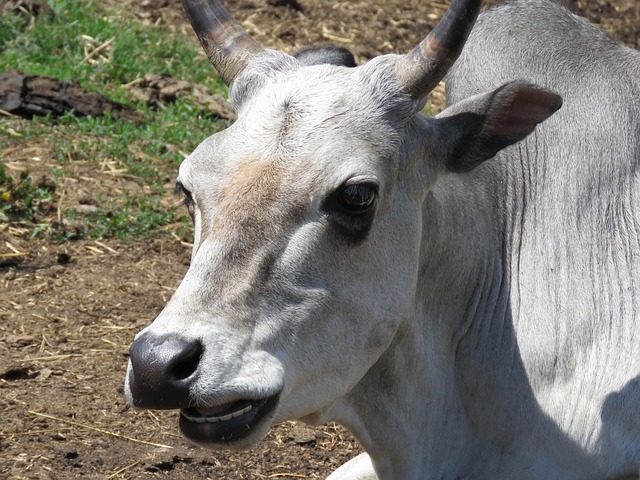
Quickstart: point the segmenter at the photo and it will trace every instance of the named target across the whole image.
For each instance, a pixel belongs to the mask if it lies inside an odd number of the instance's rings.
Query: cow
[[[481,0],[454,0],[438,26],[407,55],[382,55],[356,67],[319,52],[298,58],[260,47],[216,1],[184,0],[183,5],[209,58],[226,84],[239,120],[203,142],[179,167],[178,184],[194,222],[195,236],[190,269],[163,311],[132,343],[124,388],[129,404],[139,408],[180,410],[180,430],[191,441],[211,448],[244,449],[254,446],[274,423],[295,419],[314,425],[334,421],[348,427],[366,451],[337,470],[330,479],[422,480],[427,479],[636,479],[640,470],[640,241],[640,56],[549,0],[516,0],[483,13],[474,28]],[[449,107],[433,118],[421,114],[428,93],[446,76]]]

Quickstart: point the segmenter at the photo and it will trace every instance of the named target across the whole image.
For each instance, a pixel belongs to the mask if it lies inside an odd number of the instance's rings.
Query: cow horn
[[[437,85],[442,80],[461,52],[474,24],[480,10],[482,0],[453,0],[451,5],[439,23],[420,44],[407,54],[400,58],[396,66],[396,74],[407,91],[412,97],[418,99],[426,97]]]
[[[182,0],[183,7],[192,26],[202,46],[211,62],[225,83],[229,85],[249,63],[253,57],[265,51],[231,16],[217,0]]]

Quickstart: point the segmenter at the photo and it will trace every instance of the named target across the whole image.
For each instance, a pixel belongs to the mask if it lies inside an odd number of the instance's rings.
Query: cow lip
[[[280,394],[257,400],[250,400],[246,399],[232,402],[223,405],[212,407],[201,406],[182,409],[180,417],[180,429],[186,437],[198,443],[205,444],[228,444],[238,441],[250,435],[262,421],[267,418],[277,405]]]

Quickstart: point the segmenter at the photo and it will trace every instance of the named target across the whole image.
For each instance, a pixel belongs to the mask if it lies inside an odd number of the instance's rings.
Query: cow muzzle
[[[228,392],[229,401],[210,405],[193,396],[194,386],[202,372],[201,360],[205,350],[199,340],[189,340],[176,336],[156,336],[148,334],[141,336],[133,342],[130,348],[130,368],[128,376],[128,393],[133,406],[146,409],[181,409],[180,429],[187,438],[201,444],[214,446],[218,444],[228,447],[235,443],[239,448],[243,448],[242,444],[252,442],[248,437],[254,437],[258,431],[262,431],[272,416],[278,404],[281,387],[275,395],[255,398],[238,398],[237,393]]]

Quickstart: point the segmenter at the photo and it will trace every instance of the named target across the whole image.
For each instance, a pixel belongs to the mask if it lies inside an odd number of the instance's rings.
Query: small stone
[[[293,442],[300,445],[305,444],[312,443],[316,441],[316,432],[311,428],[306,427],[298,425],[294,425],[291,429],[289,437],[293,440]]]
[[[71,256],[67,253],[58,253],[57,256],[57,260],[56,260],[58,264],[63,265],[69,264],[71,261]]]
[[[39,374],[37,380],[38,382],[42,382],[49,378],[52,374],[52,370],[48,368],[44,368],[39,371]]]
[[[76,211],[80,213],[87,214],[93,214],[98,212],[99,210],[97,206],[96,205],[86,204],[80,204],[75,207]]]
[[[71,460],[75,459],[79,457],[79,453],[75,450],[68,450],[64,452],[64,458],[67,459]]]

